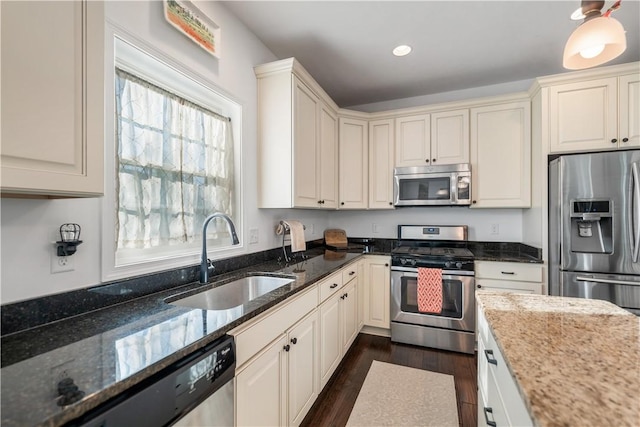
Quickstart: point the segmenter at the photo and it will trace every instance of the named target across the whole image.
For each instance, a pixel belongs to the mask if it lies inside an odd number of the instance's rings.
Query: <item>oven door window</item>
[[[423,313],[418,310],[417,291],[417,277],[402,276],[401,280],[401,311],[403,312],[442,317],[460,319],[463,317],[463,297],[462,292],[463,283],[459,280],[447,278],[448,277],[443,275],[442,286],[443,306],[442,313]]]
[[[451,200],[451,176],[445,176],[443,177],[404,178],[399,181],[399,201],[430,200]]]

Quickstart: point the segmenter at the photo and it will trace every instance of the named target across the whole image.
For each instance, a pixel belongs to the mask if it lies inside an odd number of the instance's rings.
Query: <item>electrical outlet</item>
[[[315,224],[312,223],[310,226],[310,233],[311,235],[315,235]]]
[[[499,235],[499,224],[491,224],[491,234],[494,235]]]
[[[249,230],[249,243],[252,244],[257,244],[259,241],[259,229],[255,228]]]
[[[378,227],[377,223],[372,223],[372,232],[374,233],[378,233]]]
[[[72,271],[75,269],[74,264],[74,258],[71,256],[65,256],[59,257],[56,252],[55,247],[51,254],[51,273],[58,273]]]

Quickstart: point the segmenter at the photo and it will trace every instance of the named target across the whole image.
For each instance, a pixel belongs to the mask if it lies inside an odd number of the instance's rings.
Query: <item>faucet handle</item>
[[[208,274],[213,274],[215,270],[215,267],[212,260],[207,258],[207,266]]]

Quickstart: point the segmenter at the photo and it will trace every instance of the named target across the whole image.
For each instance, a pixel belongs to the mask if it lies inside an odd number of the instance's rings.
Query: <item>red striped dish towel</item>
[[[418,312],[431,313],[441,313],[442,311],[443,300],[442,277],[442,270],[435,268],[418,268],[417,294],[418,308]]]

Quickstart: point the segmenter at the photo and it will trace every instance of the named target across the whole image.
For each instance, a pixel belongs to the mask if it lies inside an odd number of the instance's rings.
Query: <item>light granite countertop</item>
[[[477,291],[477,302],[482,309],[534,423],[540,426],[600,426],[605,425],[640,426],[640,318],[606,301],[539,295],[498,293],[489,291]]]

